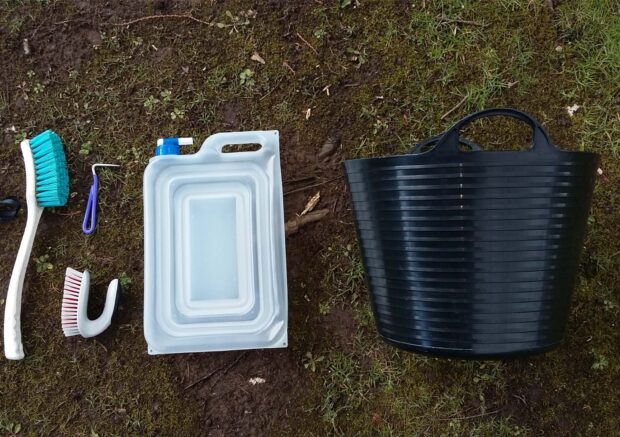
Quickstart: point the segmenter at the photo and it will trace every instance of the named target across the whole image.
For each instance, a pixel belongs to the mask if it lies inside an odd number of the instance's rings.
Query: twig
[[[439,19],[440,24],[460,24],[476,26],[481,27],[487,27],[491,24],[487,23],[479,22],[475,21],[458,19],[451,19],[444,16],[440,16]]]
[[[225,368],[223,366],[216,369],[208,374],[204,376],[192,383],[191,383],[185,387],[184,386],[184,390],[187,390],[202,382],[206,381],[216,373]]]
[[[296,73],[296,71],[292,68],[288,62],[288,61],[284,60],[282,65],[289,69],[292,73],[294,76]]]
[[[453,420],[466,420],[481,417],[498,413],[498,412],[502,410],[500,409],[492,411],[464,417],[442,417],[436,419],[442,421]]]
[[[318,56],[319,54],[317,50],[304,38],[303,37],[300,33],[296,32],[296,36],[311,49],[314,53],[314,54]]]
[[[162,15],[155,15],[147,16],[139,18],[125,22],[119,23],[110,23],[110,25],[115,26],[126,26],[134,24],[139,22],[156,19],[179,18],[188,19],[204,25],[213,26],[215,25],[213,23],[198,19],[189,14],[166,14]]]
[[[294,183],[303,182],[316,179],[316,177],[314,176],[305,176],[307,177],[302,177],[294,179],[286,180],[285,180],[282,182],[286,184],[289,183]]]
[[[444,114],[441,116],[441,120],[443,120],[455,111],[467,101],[468,96],[467,95],[463,97],[461,101],[460,101],[452,108]]]
[[[210,387],[209,391],[211,391],[219,381],[220,380],[242,359],[249,353],[249,350],[246,350],[236,359],[223,370],[223,371]]]
[[[238,357],[232,363],[227,366],[223,366],[216,369],[192,383],[186,386],[183,390],[186,390],[195,386],[198,384],[207,380],[217,373],[223,370],[225,372],[221,375],[223,376],[249,352],[246,351]],[[221,377],[218,378],[218,382]],[[213,384],[217,383],[217,381]]]
[[[527,406],[527,404],[526,399],[522,396],[517,395],[513,394],[513,398],[514,397],[519,400],[526,406]]]
[[[338,208],[338,206],[340,202],[343,192],[340,192],[336,199],[336,200],[334,203],[333,208],[332,210],[334,214],[335,214]]]
[[[259,100],[263,100],[264,99],[268,96],[279,86],[283,79],[283,76],[267,93],[259,98]]]
[[[343,177],[342,175],[335,178],[329,180],[314,184],[309,185],[296,189],[289,191],[284,193],[285,196],[291,194],[298,192],[304,191],[308,189],[313,188],[327,184],[335,181],[342,178]]]
[[[29,36],[29,38],[34,38],[34,37],[42,26],[46,23],[48,19],[46,18],[42,19],[39,24],[35,29]]]
[[[286,222],[285,227],[285,235],[287,236],[292,235],[298,232],[301,227],[309,223],[319,221],[323,219],[329,214],[330,210],[328,209],[321,209],[309,213],[303,216],[297,216],[293,219]]]
[[[70,217],[73,216],[78,215],[82,213],[81,211],[74,211],[76,212],[66,213],[62,213],[56,212],[57,215]]]

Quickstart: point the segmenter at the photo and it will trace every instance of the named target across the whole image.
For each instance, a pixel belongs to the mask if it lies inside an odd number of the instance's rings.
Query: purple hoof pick
[[[96,167],[119,167],[119,165],[113,164],[99,164],[99,163],[92,166],[93,181],[90,187],[89,196],[87,202],[85,213],[82,225],[83,233],[89,235],[93,233],[96,228],[97,220],[98,191],[99,187],[98,178],[96,172]]]

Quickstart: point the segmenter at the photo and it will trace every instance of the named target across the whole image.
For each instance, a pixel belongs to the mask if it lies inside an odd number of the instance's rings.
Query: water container
[[[215,351],[287,347],[287,290],[282,187],[279,154],[279,139],[277,130],[216,134],[208,138],[197,153],[192,155],[178,155],[178,145],[170,148],[167,139],[157,150],[157,156],[152,158],[144,173],[144,212],[145,266],[144,289],[144,331],[149,354]],[[224,145],[259,144],[261,149],[250,151],[223,152]]]

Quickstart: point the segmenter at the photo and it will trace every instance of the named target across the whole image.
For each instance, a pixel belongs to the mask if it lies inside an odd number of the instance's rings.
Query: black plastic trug
[[[529,115],[513,109],[489,109],[464,118],[438,138],[433,149],[424,153],[345,161],[344,165],[351,194],[358,233],[376,325],[380,334],[387,342],[404,349],[435,355],[481,358],[497,358],[542,352],[557,346],[563,339],[598,162],[597,154],[561,151],[552,145],[543,127]],[[533,131],[532,149],[518,152],[459,151],[459,131],[466,124],[476,119],[491,116],[510,116],[529,123]]]

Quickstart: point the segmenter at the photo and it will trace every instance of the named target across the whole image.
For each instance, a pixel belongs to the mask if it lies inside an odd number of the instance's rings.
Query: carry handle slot
[[[212,135],[205,140],[198,154],[205,153],[219,153],[223,158],[230,159],[236,158],[243,159],[249,154],[277,151],[279,146],[279,132],[275,131],[258,131],[236,132],[220,133]]]
[[[439,138],[433,151],[444,154],[454,154],[461,153],[459,150],[460,136],[460,132],[464,126],[478,119],[500,116],[504,116],[517,119],[526,123],[532,128],[533,136],[532,147],[526,152],[545,153],[551,153],[557,151],[555,147],[551,142],[548,134],[541,124],[534,118],[524,112],[510,108],[493,108],[474,113],[460,120],[449,129]]]
[[[228,144],[223,146],[220,153],[235,153],[254,152],[259,150],[263,147],[257,143],[243,143],[241,144]]]

